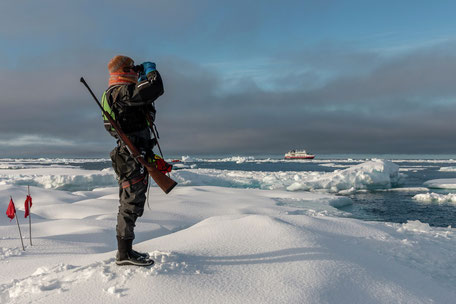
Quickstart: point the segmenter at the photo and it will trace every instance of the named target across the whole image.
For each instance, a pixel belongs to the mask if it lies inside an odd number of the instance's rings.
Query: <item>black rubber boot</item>
[[[147,254],[141,254],[133,250],[132,249],[132,239],[126,240],[117,237],[118,245],[118,251],[116,257],[116,265],[125,265],[146,266],[150,266],[154,264],[153,260],[149,259]]]
[[[128,254],[131,250],[133,242],[133,240],[126,240],[122,239],[119,237],[117,237],[117,254],[116,259],[119,260],[124,260],[128,258]]]
[[[137,251],[133,249],[132,248],[131,253],[134,255],[142,256],[143,258],[147,258],[146,259],[150,257],[148,253],[142,253]]]

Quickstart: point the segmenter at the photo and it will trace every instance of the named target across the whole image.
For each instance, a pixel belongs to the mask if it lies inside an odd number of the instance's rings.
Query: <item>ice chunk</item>
[[[243,171],[233,170],[202,169],[188,170],[185,169],[174,172],[173,177],[182,185],[209,185],[229,187],[256,188],[272,190],[283,189],[294,191],[325,190],[324,191],[344,194],[348,194],[361,189],[387,189],[399,183],[400,180],[399,167],[391,162],[380,160],[373,160],[342,170],[337,170],[331,173],[317,172],[296,172],[292,171],[280,172]]]
[[[192,157],[188,156],[182,156],[181,160],[183,161],[181,162],[193,162],[195,161]]]
[[[324,189],[330,192],[338,192],[341,194],[348,194],[360,189],[386,189],[398,184],[400,179],[399,170],[399,166],[388,161],[378,160],[373,160],[342,170],[337,170],[331,173],[326,173],[311,179],[307,179],[300,182],[296,182],[286,189],[291,191],[313,189]]]
[[[429,224],[420,222],[419,220],[415,220],[415,221],[408,220],[407,223],[402,224],[402,226],[397,230],[400,232],[409,231],[422,233],[426,233],[430,232],[431,228]]]
[[[452,193],[448,194],[428,193],[423,193],[425,194],[418,194],[413,197],[414,200],[424,203],[436,203],[443,204],[445,203],[456,204],[456,194]]]
[[[456,172],[456,168],[455,166],[452,166],[448,167],[441,167],[439,170],[439,171],[444,172]]]

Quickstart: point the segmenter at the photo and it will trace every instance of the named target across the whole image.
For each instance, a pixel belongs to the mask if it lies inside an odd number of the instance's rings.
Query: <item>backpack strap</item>
[[[111,86],[103,93],[102,98],[102,106],[105,112],[109,114],[115,122],[116,118],[115,112],[112,108],[113,101],[112,94],[115,88],[117,88],[120,86]],[[109,122],[108,118],[106,117],[104,113],[102,115],[105,129],[111,133],[115,131],[114,129]]]

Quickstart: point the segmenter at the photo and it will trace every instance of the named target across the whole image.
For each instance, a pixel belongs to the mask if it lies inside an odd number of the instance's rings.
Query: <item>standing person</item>
[[[104,93],[102,99],[102,105],[104,109],[120,126],[123,131],[146,159],[154,159],[152,149],[156,143],[156,139],[151,136],[151,124],[155,118],[155,100],[164,93],[162,80],[154,62],[145,62],[139,66],[134,66],[134,61],[127,56],[117,55],[108,63],[109,79],[109,87]],[[132,244],[135,237],[134,229],[137,218],[142,216],[144,209],[148,184],[148,171],[132,157],[127,148],[119,139],[105,116],[104,118],[105,127],[117,140],[117,145],[111,152],[112,165],[117,175],[119,186],[119,205],[116,230],[118,247],[116,258],[116,265],[129,265],[146,266],[153,265],[154,261],[150,259],[147,253],[140,253],[132,249]]]

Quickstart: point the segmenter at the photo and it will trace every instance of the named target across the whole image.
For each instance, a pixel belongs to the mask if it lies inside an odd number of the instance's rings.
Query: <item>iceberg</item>
[[[228,170],[206,169],[187,169],[179,170],[173,173],[173,177],[182,185],[196,185],[200,186],[207,185],[212,185],[228,187],[251,188],[257,188],[270,190],[307,191],[323,190],[327,192],[345,194],[360,190],[388,189],[399,184],[402,176],[399,172],[399,166],[391,162],[383,160],[371,160],[348,168],[343,170],[337,170],[331,173],[317,172],[301,172],[297,171],[275,172]]]

